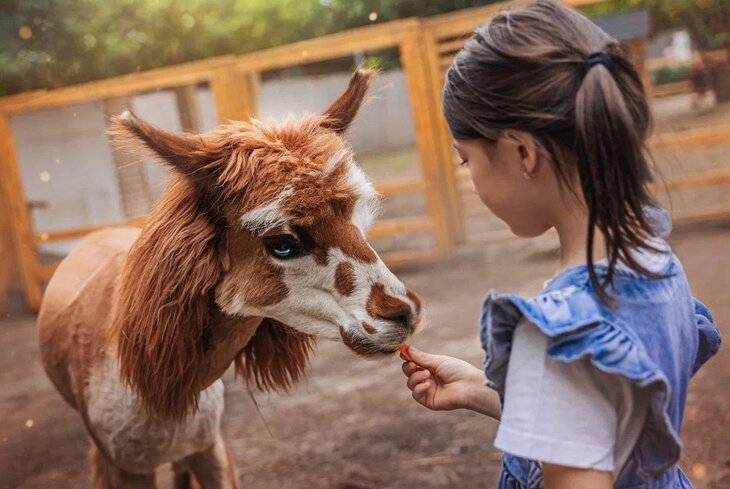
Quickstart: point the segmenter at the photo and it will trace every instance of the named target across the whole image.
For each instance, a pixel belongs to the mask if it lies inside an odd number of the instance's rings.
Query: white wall
[[[105,133],[104,121],[101,103],[89,103],[64,108],[41,110],[12,116],[12,125],[26,198],[47,203],[49,208],[33,211],[33,228],[39,232],[71,228],[107,222],[115,222],[124,218],[110,150]],[[46,245],[48,251],[57,250],[58,246]],[[61,251],[68,246],[60,246]]]
[[[101,101],[59,108],[41,110],[15,115],[11,120],[26,198],[47,203],[48,208],[33,211],[33,226],[36,233],[119,221],[125,219],[113,163],[111,149],[105,133],[105,122]],[[413,144],[414,133],[405,79],[402,71],[393,71],[380,74],[374,83],[370,99],[352,128],[349,138],[356,152],[362,154],[406,147]],[[289,114],[318,113],[328,106],[346,87],[350,74],[339,73],[325,76],[271,80],[261,85],[258,119],[280,119]],[[151,123],[170,131],[181,131],[174,96],[170,90],[135,96],[131,104],[138,115]],[[202,89],[197,92],[203,130],[211,130],[217,123],[214,101],[210,90]],[[154,196],[158,198],[167,183],[168,170],[157,161],[145,161],[145,167]],[[75,242],[45,244],[42,249],[49,252],[67,253]]]

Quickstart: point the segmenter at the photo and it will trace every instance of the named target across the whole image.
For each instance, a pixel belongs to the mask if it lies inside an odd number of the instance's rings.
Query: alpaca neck
[[[210,336],[206,353],[205,368],[201,369],[202,374],[201,385],[204,389],[223,376],[225,372],[241,351],[248,343],[254,335],[263,318],[256,317],[246,317],[228,316],[218,310],[211,318],[209,325]]]

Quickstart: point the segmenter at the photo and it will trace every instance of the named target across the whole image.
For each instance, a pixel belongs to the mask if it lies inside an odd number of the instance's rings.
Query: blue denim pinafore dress
[[[643,430],[629,460],[614,486],[623,489],[672,489],[693,487],[677,465],[681,451],[680,432],[690,378],[719,348],[721,338],[708,309],[693,297],[680,262],[673,254],[664,272],[669,277],[662,279],[650,279],[625,269],[616,269],[613,292],[618,307],[605,306],[597,297],[590,283],[587,266],[569,268],[550,281],[540,295],[531,299],[490,293],[484,304],[481,325],[481,341],[486,353],[484,367],[488,385],[503,395],[513,332],[523,316],[536,325],[548,338],[548,355],[560,361],[571,362],[586,356],[597,369],[625,377],[638,387],[650,392],[650,406]],[[498,489],[542,489],[542,473],[538,462],[505,454]],[[597,264],[596,271],[601,280],[605,279],[606,265]]]

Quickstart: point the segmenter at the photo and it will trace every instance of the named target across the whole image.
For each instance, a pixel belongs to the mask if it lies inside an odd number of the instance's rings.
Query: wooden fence
[[[0,245],[6,258],[8,248],[14,249],[15,260],[0,259],[0,299],[15,273],[21,280],[27,303],[34,308],[39,307],[44,282],[50,277],[57,264],[42,265],[37,251],[37,244],[81,237],[104,226],[99,225],[41,233],[33,230],[21,179],[10,123],[12,115],[34,110],[90,101],[103,101],[106,114],[116,113],[128,104],[130,96],[151,91],[174,89],[182,128],[196,130],[195,106],[191,101],[191,87],[204,83],[210,84],[219,121],[244,120],[256,113],[256,103],[260,77],[262,72],[350,56],[359,53],[397,47],[406,78],[421,169],[421,177],[381,183],[378,190],[385,196],[423,194],[428,205],[425,215],[379,220],[370,234],[375,238],[427,232],[430,236],[430,248],[401,250],[384,254],[383,259],[391,265],[435,259],[448,255],[459,242],[493,242],[512,238],[504,226],[480,233],[469,233],[465,223],[470,219],[484,217],[487,213],[472,194],[464,173],[456,170],[450,137],[440,112],[440,93],[444,73],[454,55],[474,28],[505,8],[504,3],[423,19],[407,19],[365,27],[239,56],[225,56],[47,91],[37,91],[0,98],[0,190],[4,199],[0,226],[4,235],[13,237]],[[126,215],[134,216],[123,222],[105,225],[139,225],[145,220],[139,209],[145,208],[132,191],[123,203]],[[127,163],[117,166],[117,179],[133,189],[143,184]],[[730,174],[699,176],[669,185],[708,185],[729,179]],[[686,141],[707,140],[707,134],[691,135]],[[572,0],[565,3],[576,5],[593,3],[597,0]],[[515,0],[510,6],[526,4],[529,0]]]

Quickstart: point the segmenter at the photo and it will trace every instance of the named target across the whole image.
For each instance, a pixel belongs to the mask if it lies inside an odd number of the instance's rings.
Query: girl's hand
[[[484,375],[481,370],[462,360],[448,356],[428,354],[410,346],[407,351],[413,361],[409,361],[402,353],[401,358],[405,361],[402,367],[404,374],[408,377],[407,386],[412,392],[413,398],[422,405],[432,410],[451,410],[460,408],[471,409],[499,420],[500,408],[499,396],[494,391],[484,385]]]

